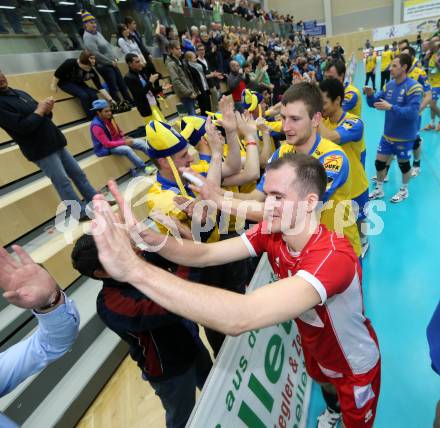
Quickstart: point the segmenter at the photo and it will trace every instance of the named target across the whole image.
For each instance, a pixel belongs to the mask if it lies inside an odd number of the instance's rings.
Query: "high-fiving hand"
[[[57,285],[54,280],[48,272],[40,266],[34,262],[24,249],[17,245],[11,246],[19,259],[15,259],[4,249],[0,247],[0,288],[4,290],[4,298],[10,303],[16,306],[27,309],[37,309],[46,306],[55,300],[58,289]]]

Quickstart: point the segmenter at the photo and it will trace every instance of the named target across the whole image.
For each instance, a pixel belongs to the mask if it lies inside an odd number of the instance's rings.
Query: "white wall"
[[[294,16],[295,21],[304,20],[313,20],[324,21],[324,14],[323,1],[321,0],[267,0],[267,5],[268,9],[275,10],[283,14],[289,14]]]

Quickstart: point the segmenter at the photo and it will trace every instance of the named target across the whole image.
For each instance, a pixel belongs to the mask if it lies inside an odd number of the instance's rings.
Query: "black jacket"
[[[152,111],[147,98],[146,95],[150,90],[155,97],[160,93],[162,89],[159,83],[159,78],[153,85],[149,80],[151,74],[144,69],[139,73],[129,70],[129,72],[124,76],[124,80],[133,97],[136,106],[141,116],[146,117],[152,114]],[[141,77],[147,83],[144,87],[141,81]]]
[[[62,82],[68,82],[80,85],[84,85],[87,80],[92,80],[97,89],[103,89],[97,72],[93,67],[90,72],[84,71],[78,64],[77,60],[74,58],[69,58],[64,61],[54,72],[55,77],[59,79],[61,83]]]
[[[38,104],[30,95],[20,90],[8,88],[6,92],[0,92],[0,127],[4,129],[19,146],[22,152],[27,159],[31,161],[36,161],[46,157],[66,146],[67,142],[63,134],[52,121],[52,113],[43,117],[34,113]]]
[[[146,379],[156,381],[162,381],[184,373],[191,365],[201,350],[205,349],[200,340],[196,338],[197,325],[165,310],[129,284],[116,281],[112,279],[104,279],[103,286],[97,298],[97,311],[104,324],[121,337],[129,346],[130,355],[137,363]],[[177,267],[154,253],[147,253],[143,256],[153,264],[180,275]]]

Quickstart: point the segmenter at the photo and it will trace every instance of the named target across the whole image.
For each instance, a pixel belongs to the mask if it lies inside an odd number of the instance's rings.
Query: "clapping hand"
[[[236,118],[234,114],[234,110],[233,101],[224,96],[223,96],[219,103],[219,109],[222,115],[222,119],[217,122],[224,128],[226,133],[233,133],[237,131],[237,127]]]

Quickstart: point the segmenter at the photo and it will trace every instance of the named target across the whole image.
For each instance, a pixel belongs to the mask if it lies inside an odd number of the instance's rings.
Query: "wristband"
[[[62,294],[61,290],[58,286],[57,289],[57,293],[53,301],[50,303],[42,307],[36,309],[38,313],[39,312],[42,311],[46,311],[56,306],[60,302]]]

